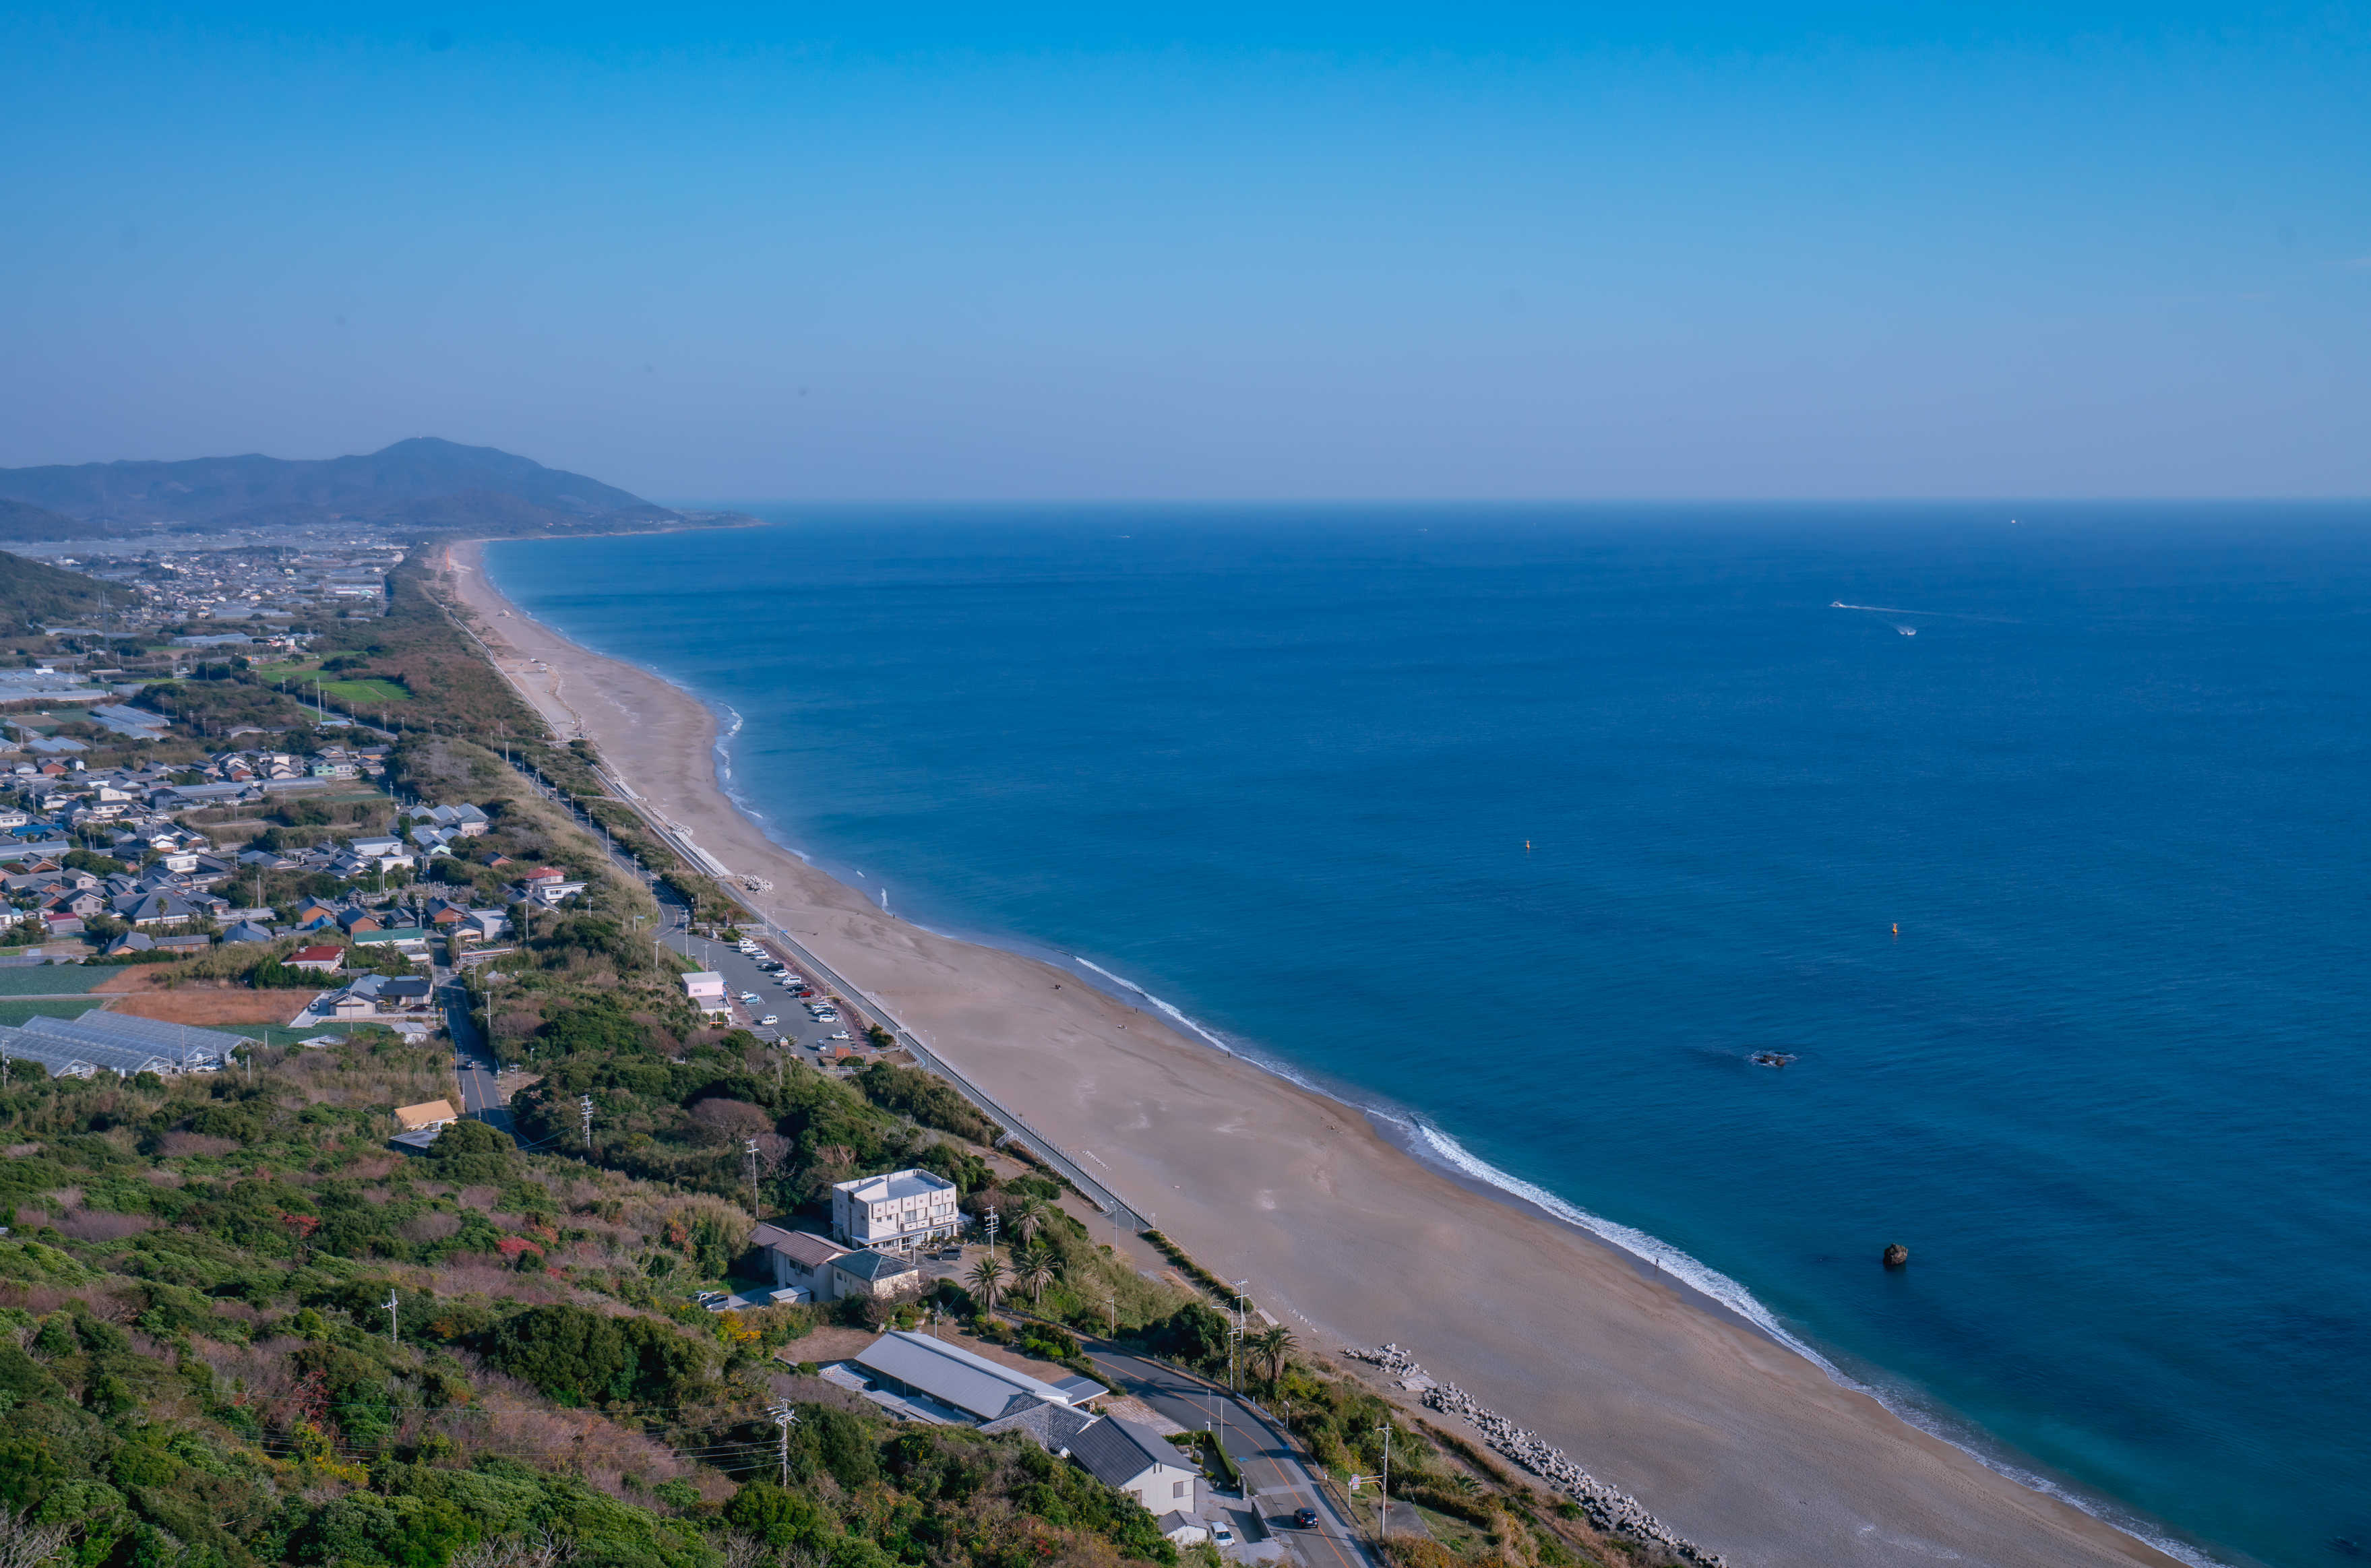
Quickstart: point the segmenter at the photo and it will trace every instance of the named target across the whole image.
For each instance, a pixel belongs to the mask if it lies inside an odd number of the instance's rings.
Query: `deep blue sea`
[[[1166,999],[1206,1029],[1365,1102],[1421,1118],[1480,1161],[1717,1270],[1819,1355],[1973,1443],[2228,1562],[2320,1566],[2371,1555],[2371,508],[2034,505],[1846,508],[764,508],[766,529],[497,545],[492,573],[521,605],[591,646],[659,672],[735,715],[731,784],[776,836],[931,926],[1082,958]]]

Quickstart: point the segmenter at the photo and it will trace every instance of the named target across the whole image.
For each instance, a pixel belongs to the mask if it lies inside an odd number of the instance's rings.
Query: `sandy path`
[[[1123,1196],[1217,1271],[1248,1280],[1259,1301],[1313,1343],[1396,1342],[1440,1376],[1565,1448],[1576,1461],[1636,1496],[1674,1529],[1738,1564],[1834,1568],[1931,1562],[2058,1568],[2172,1561],[2065,1505],[2018,1486],[1829,1379],[1815,1366],[1570,1228],[1467,1190],[1393,1149],[1358,1113],[1233,1061],[1035,961],[930,934],[883,915],[861,895],[773,846],[715,787],[710,712],[658,678],[581,649],[509,606],[483,578],[473,546],[454,550],[455,583],[505,671],[566,735],[581,726],[616,774],[732,869],[771,880],[759,904],[853,983],[869,989],[956,1066],[1074,1154],[1102,1160]]]

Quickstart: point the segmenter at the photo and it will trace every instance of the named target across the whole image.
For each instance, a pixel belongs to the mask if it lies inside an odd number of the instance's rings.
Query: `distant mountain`
[[[110,585],[98,580],[6,553],[0,553],[0,635],[38,634],[43,625],[73,622],[96,614]],[[117,589],[119,605],[125,595]]]
[[[168,462],[133,461],[0,469],[0,506],[11,501],[87,525],[166,525],[206,533],[237,527],[353,519],[440,530],[483,528],[495,532],[570,532],[664,525],[685,518],[621,490],[501,451],[424,437],[401,441],[372,455],[293,461],[253,455]],[[7,533],[6,513],[0,513],[0,537],[81,536]]]

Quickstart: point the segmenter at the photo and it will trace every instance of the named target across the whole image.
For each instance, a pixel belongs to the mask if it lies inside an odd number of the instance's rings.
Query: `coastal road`
[[[438,998],[453,1044],[463,1113],[507,1133],[515,1133],[511,1113],[502,1100],[496,1079],[497,1063],[484,1036],[471,1020],[467,989],[455,979],[447,976],[439,983]]]
[[[1092,1347],[1086,1353],[1092,1365],[1107,1379],[1187,1430],[1215,1430],[1245,1479],[1245,1502],[1264,1525],[1307,1568],[1380,1568],[1378,1558],[1344,1518],[1284,1434],[1247,1402],[1155,1360]],[[1303,1506],[1314,1508],[1320,1520],[1316,1529],[1299,1529],[1290,1523],[1294,1510]]]

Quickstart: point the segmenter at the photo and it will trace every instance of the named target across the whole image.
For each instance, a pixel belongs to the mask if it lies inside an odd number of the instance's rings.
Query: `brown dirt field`
[[[122,972],[105,980],[89,994],[109,995],[147,992],[165,989],[167,980],[179,968],[176,964],[153,963],[126,966]],[[204,980],[184,979],[183,986],[204,989],[229,989],[235,983],[226,980]]]
[[[172,991],[152,990],[121,997],[106,1010],[145,1018],[195,1026],[239,1023],[287,1024],[318,995],[317,991],[229,989],[186,987]]]

